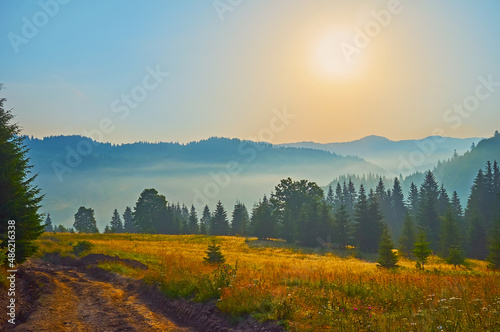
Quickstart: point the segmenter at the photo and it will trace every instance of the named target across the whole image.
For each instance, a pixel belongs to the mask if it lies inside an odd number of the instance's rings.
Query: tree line
[[[104,233],[201,234],[255,236],[260,239],[281,238],[288,242],[313,247],[326,244],[337,249],[355,248],[362,253],[376,253],[385,234],[397,241],[400,254],[409,257],[414,255],[415,242],[428,241],[429,249],[443,257],[465,257],[485,259],[498,239],[500,220],[500,174],[498,162],[487,162],[484,170],[478,170],[465,210],[456,191],[450,195],[444,186],[437,183],[432,171],[427,172],[420,186],[412,183],[406,198],[403,192],[398,178],[394,179],[392,187],[387,190],[381,177],[375,188],[366,189],[362,183],[357,189],[351,179],[337,184],[336,188],[329,187],[326,194],[316,183],[305,180],[295,181],[290,178],[281,180],[270,195],[264,195],[249,212],[244,203],[236,202],[230,216],[220,200],[213,211],[205,205],[200,219],[194,206],[188,207],[184,205],[169,203],[164,195],[159,194],[155,189],[147,189],[142,192],[133,209],[127,207],[121,216],[115,208],[110,223],[105,227]],[[74,229],[78,232],[98,232],[93,210],[81,206],[75,217]]]

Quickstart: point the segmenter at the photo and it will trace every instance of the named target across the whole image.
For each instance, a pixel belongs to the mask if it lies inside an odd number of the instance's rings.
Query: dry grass
[[[231,280],[231,285],[218,291],[217,306],[237,319],[249,313],[260,320],[274,319],[279,321],[293,331],[440,331],[489,331],[500,330],[500,274],[488,271],[484,262],[471,260],[468,269],[455,269],[436,258],[432,258],[424,271],[416,271],[413,261],[403,260],[399,264],[403,267],[395,272],[377,269],[375,264],[349,257],[345,259],[330,253],[320,255],[301,251],[287,246],[277,240],[273,246],[255,245],[254,238],[249,241],[239,237],[217,237],[228,264],[238,266],[236,278]],[[86,239],[94,244],[92,252],[112,255],[139,260],[151,268],[146,272],[134,272],[134,276],[159,284],[168,296],[178,296],[190,298],[207,298],[199,295],[206,291],[203,281],[210,276],[214,268],[202,262],[211,237],[191,235],[180,236],[124,234],[89,235],[81,234],[45,234],[38,241],[42,252],[57,251],[67,254],[71,252],[71,244]],[[127,274],[127,268],[120,269],[115,266],[109,268]]]

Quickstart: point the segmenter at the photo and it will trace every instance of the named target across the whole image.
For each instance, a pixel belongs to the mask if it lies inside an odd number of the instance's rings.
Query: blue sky
[[[7,107],[12,109],[25,134],[38,137],[101,131],[100,140],[118,143],[139,141],[192,141],[214,136],[246,138],[256,137],[270,126],[276,110],[285,110],[295,116],[284,129],[273,133],[271,142],[313,141],[322,142],[347,141],[374,134],[396,139],[420,138],[437,133],[456,137],[491,136],[500,122],[500,87],[479,87],[486,81],[500,82],[500,3],[496,1],[401,1],[384,26],[375,19],[373,14],[389,11],[391,1],[275,0],[210,1],[94,1],[18,1],[0,0],[0,80],[6,87],[0,94],[8,98]],[[146,77],[158,68],[165,76],[133,107],[128,107],[127,116],[115,111],[117,105],[125,106],[121,96],[142,91],[144,81],[155,83]],[[356,31],[365,31],[370,24],[377,29],[366,46],[358,47],[359,52],[350,64],[340,55],[341,45],[355,45]],[[470,111],[460,113],[452,107],[473,98],[477,89],[488,94]],[[108,123],[106,133],[99,128],[102,120]],[[37,31],[29,30],[26,25],[33,24]]]

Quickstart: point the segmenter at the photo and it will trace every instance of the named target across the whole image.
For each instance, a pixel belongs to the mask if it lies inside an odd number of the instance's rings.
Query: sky
[[[500,124],[500,2],[493,0],[477,2],[458,0],[431,1],[327,0],[150,0],[146,1],[130,0],[56,0],[24,1],[0,0],[0,81],[5,85],[0,96],[7,98],[6,107],[12,110],[24,134],[37,137],[56,135],[86,135],[103,142],[122,143],[141,141],[191,142],[214,136],[267,141],[274,143],[312,141],[324,143],[350,141],[370,135],[381,135],[393,140],[422,138],[432,135],[459,137],[490,137]]]

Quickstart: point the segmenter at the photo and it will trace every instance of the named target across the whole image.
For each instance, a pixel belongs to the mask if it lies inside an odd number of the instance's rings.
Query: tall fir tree
[[[389,226],[391,230],[391,235],[395,239],[400,238],[402,231],[404,220],[408,212],[404,200],[405,200],[402,188],[399,179],[395,177],[391,193],[390,200],[390,210],[387,217],[386,216],[386,221]]]
[[[496,270],[500,269],[500,220],[496,222],[496,225],[492,233],[492,235],[489,246],[489,253],[487,259],[489,263],[489,267]]]
[[[271,205],[265,194],[263,198],[259,203],[255,205],[252,211],[251,224],[252,234],[260,239],[275,238],[277,237],[277,223],[275,218],[273,215],[273,210]]]
[[[450,207],[451,202],[448,194],[444,186],[444,184],[442,184],[439,190],[439,192],[437,200],[437,208],[438,214],[439,216],[443,216],[446,214]]]
[[[244,236],[248,235],[249,221],[249,216],[248,211],[245,205],[239,201],[235,205],[232,213],[231,228],[231,235],[237,235]]]
[[[418,187],[412,182],[410,186],[410,189],[408,197],[408,205],[409,211],[413,218],[417,218],[418,216],[418,210],[420,198],[419,194]]]
[[[188,226],[188,234],[199,234],[200,232],[199,230],[198,219],[195,207],[192,205],[190,210]]]
[[[210,230],[212,235],[228,235],[229,233],[229,225],[227,217],[227,213],[224,208],[221,202],[222,201],[218,201],[216,208],[212,217],[211,222]]]
[[[211,213],[209,208],[206,204],[205,206],[200,221],[200,233],[203,234],[209,234],[209,230],[211,218]]]
[[[486,235],[488,230],[487,223],[487,217],[485,213],[488,209],[486,206],[488,192],[484,175],[483,170],[480,169],[475,177],[467,203],[465,214],[465,218],[467,225],[468,231],[467,248],[468,256],[472,258],[481,259],[485,259],[487,255],[487,239]]]
[[[402,257],[411,258],[414,245],[416,241],[416,232],[415,227],[412,216],[408,213],[405,217],[403,227],[402,234],[399,240],[399,251]]]
[[[488,251],[487,245],[488,241],[485,228],[480,216],[478,213],[473,212],[473,214],[469,215],[470,220],[469,221],[470,228],[468,234],[467,249],[468,257],[483,260],[487,257]]]
[[[15,222],[16,238],[16,263],[22,263],[38,249],[33,241],[43,233],[44,227],[39,209],[43,197],[40,189],[35,184],[36,175],[31,174],[31,167],[28,156],[28,149],[24,144],[20,129],[17,124],[12,123],[13,116],[11,111],[4,109],[5,98],[0,98],[0,222],[0,234],[8,234],[9,226],[13,226],[11,220]],[[8,245],[7,241],[1,241],[0,250],[5,249]],[[3,87],[0,83],[0,91]]]
[[[355,242],[357,246],[361,251],[365,251],[368,247],[367,243],[369,242],[368,228],[367,223],[369,219],[368,213],[368,201],[365,190],[363,184],[361,184],[358,194],[358,199],[355,210],[354,217],[355,224],[354,225],[355,230],[354,231]]]
[[[132,209],[128,206],[127,206],[122,216],[123,216],[123,220],[124,230],[125,233],[137,233],[137,230],[133,221],[133,216]]]
[[[337,183],[336,190],[335,189],[334,207],[333,211],[336,211],[343,205],[345,209],[346,208],[342,187],[341,187],[340,183]]]
[[[385,185],[381,176],[375,190],[375,195],[382,214],[386,221],[391,213],[391,206],[390,197],[392,197],[392,195],[390,192],[389,195],[387,190],[386,192]]]
[[[466,230],[464,222],[463,208],[459,197],[457,192],[455,190],[452,195],[451,202],[451,208],[453,212],[453,214],[459,228],[461,234],[465,234]]]
[[[332,210],[332,212],[334,208],[335,198],[332,187],[333,186],[329,185],[327,194],[326,198],[326,202],[330,207]]]
[[[345,250],[347,246],[352,244],[352,226],[350,220],[349,214],[344,204],[342,204],[339,209],[335,212],[334,217],[334,241],[338,242],[340,249]]]
[[[110,224],[110,229],[112,233],[122,233],[125,231],[124,230],[121,218],[116,208],[113,213],[112,218]]]
[[[370,235],[370,244],[368,252],[376,252],[378,248],[378,244],[382,235],[383,229],[385,224],[383,215],[380,209],[379,201],[376,194],[371,189],[368,198],[368,212],[369,220],[368,227],[369,225],[368,231]],[[389,233],[390,231],[389,227],[388,229]]]
[[[44,226],[45,226],[44,232],[53,232],[54,230],[52,223],[52,221],[50,217],[50,213],[48,213],[45,222]]]
[[[347,189],[348,195],[346,198],[344,195],[346,205],[348,210],[351,216],[353,214],[355,209],[355,205],[357,201],[358,195],[356,191],[355,186],[351,178],[349,178]]]
[[[445,214],[445,215],[441,217],[440,249],[439,252],[441,257],[445,258],[445,259],[450,257],[450,251],[452,247],[455,250],[462,250],[462,245],[463,245],[458,225],[455,220],[453,213],[450,207]],[[453,253],[456,254],[456,252]]]
[[[419,211],[417,219],[419,228],[425,232],[429,240],[431,250],[437,250],[439,246],[440,221],[437,206],[437,201],[439,193],[439,188],[432,171],[428,171],[425,175],[424,181],[421,186],[420,192]]]

